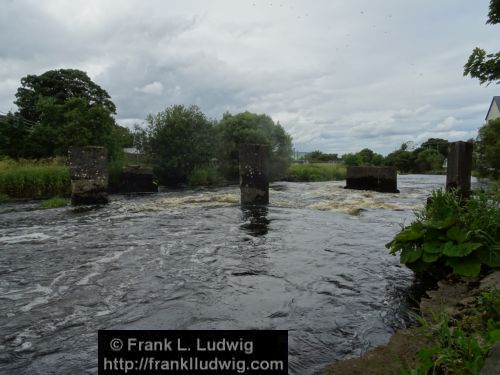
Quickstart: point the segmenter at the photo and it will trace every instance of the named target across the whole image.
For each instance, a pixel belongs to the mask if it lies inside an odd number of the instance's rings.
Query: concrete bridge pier
[[[105,147],[95,146],[76,146],[69,149],[69,160],[71,184],[72,189],[71,202],[73,206],[82,205],[104,204],[108,203],[108,192],[107,151]]]
[[[454,188],[459,190],[460,194],[464,197],[468,197],[470,193],[471,187],[472,154],[473,148],[473,144],[470,142],[457,141],[459,142],[453,142],[449,144],[447,162],[447,167],[446,190],[449,190]]]
[[[345,188],[347,189],[370,190],[380,192],[395,193],[399,193],[397,186],[397,171],[395,167],[358,166],[347,166],[346,184]]]
[[[240,179],[241,201],[241,205],[264,205],[269,203],[269,175],[270,153],[270,149],[269,145],[263,144],[241,144],[239,152],[239,169]]]

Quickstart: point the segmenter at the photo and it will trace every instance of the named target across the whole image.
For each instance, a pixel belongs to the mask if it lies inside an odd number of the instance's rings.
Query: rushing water
[[[320,372],[329,362],[357,355],[387,341],[392,332],[403,324],[408,309],[407,292],[414,277],[384,247],[403,223],[412,219],[414,209],[420,207],[432,188],[444,185],[444,176],[399,176],[400,195],[341,189],[345,182],[297,183],[276,183],[271,186],[269,207],[247,211],[239,207],[239,188],[232,187],[201,191],[169,192],[146,196],[113,196],[110,204],[102,208],[38,210],[37,203],[15,203],[0,206],[0,374],[93,374],[97,372],[97,329],[287,329],[289,333],[289,373],[310,374]]]

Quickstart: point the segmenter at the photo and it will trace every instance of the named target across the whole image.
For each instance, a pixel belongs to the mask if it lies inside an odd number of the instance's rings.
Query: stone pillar
[[[108,195],[107,191],[108,185],[107,156],[107,152],[106,148],[98,146],[87,146],[79,147],[75,146],[70,148],[69,153],[70,174],[72,190],[71,201],[72,205],[80,205],[103,204],[108,203]]]
[[[471,183],[472,158],[473,144],[470,142],[457,141],[449,144],[447,162],[447,168],[446,189],[448,190],[454,188],[459,189],[462,195],[466,196],[470,193]]]
[[[269,145],[261,144],[241,144],[239,152],[239,167],[240,179],[241,201],[241,205],[256,205],[269,203],[269,168],[270,150]]]
[[[398,193],[397,184],[397,171],[395,167],[356,166],[347,166],[346,184],[345,188],[347,189],[370,190],[379,192]]]

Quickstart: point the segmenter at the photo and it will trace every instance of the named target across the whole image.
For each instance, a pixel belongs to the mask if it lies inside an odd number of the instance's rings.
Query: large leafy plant
[[[477,276],[481,271],[482,266],[492,267],[500,267],[500,209],[498,200],[491,195],[481,192],[473,192],[470,198],[464,202],[456,191],[435,190],[424,209],[416,213],[417,219],[408,226],[404,227],[387,246],[394,255],[400,252],[400,261],[416,272],[427,271],[431,266],[439,268],[450,268],[454,274],[465,276]]]

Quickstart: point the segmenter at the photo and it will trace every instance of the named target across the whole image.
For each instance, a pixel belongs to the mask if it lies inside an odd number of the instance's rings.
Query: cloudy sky
[[[296,148],[301,151],[350,152],[367,147],[385,155],[406,141],[421,142],[432,136],[461,141],[476,136],[478,127],[482,125],[492,97],[500,94],[500,85],[480,86],[477,80],[462,76],[463,66],[474,47],[479,46],[496,53],[500,36],[500,26],[485,25],[490,0],[355,0],[275,1],[245,0],[119,1],[104,0],[66,1],[58,0],[30,1],[2,0],[0,15],[0,112],[16,110],[13,99],[21,78],[29,74],[40,74],[50,69],[75,68],[86,71],[92,79],[108,91],[117,107],[117,121],[124,126],[142,122],[147,114],[158,112],[173,104],[196,104],[211,118],[219,119],[224,112],[237,113],[245,110],[268,114],[291,134]]]

